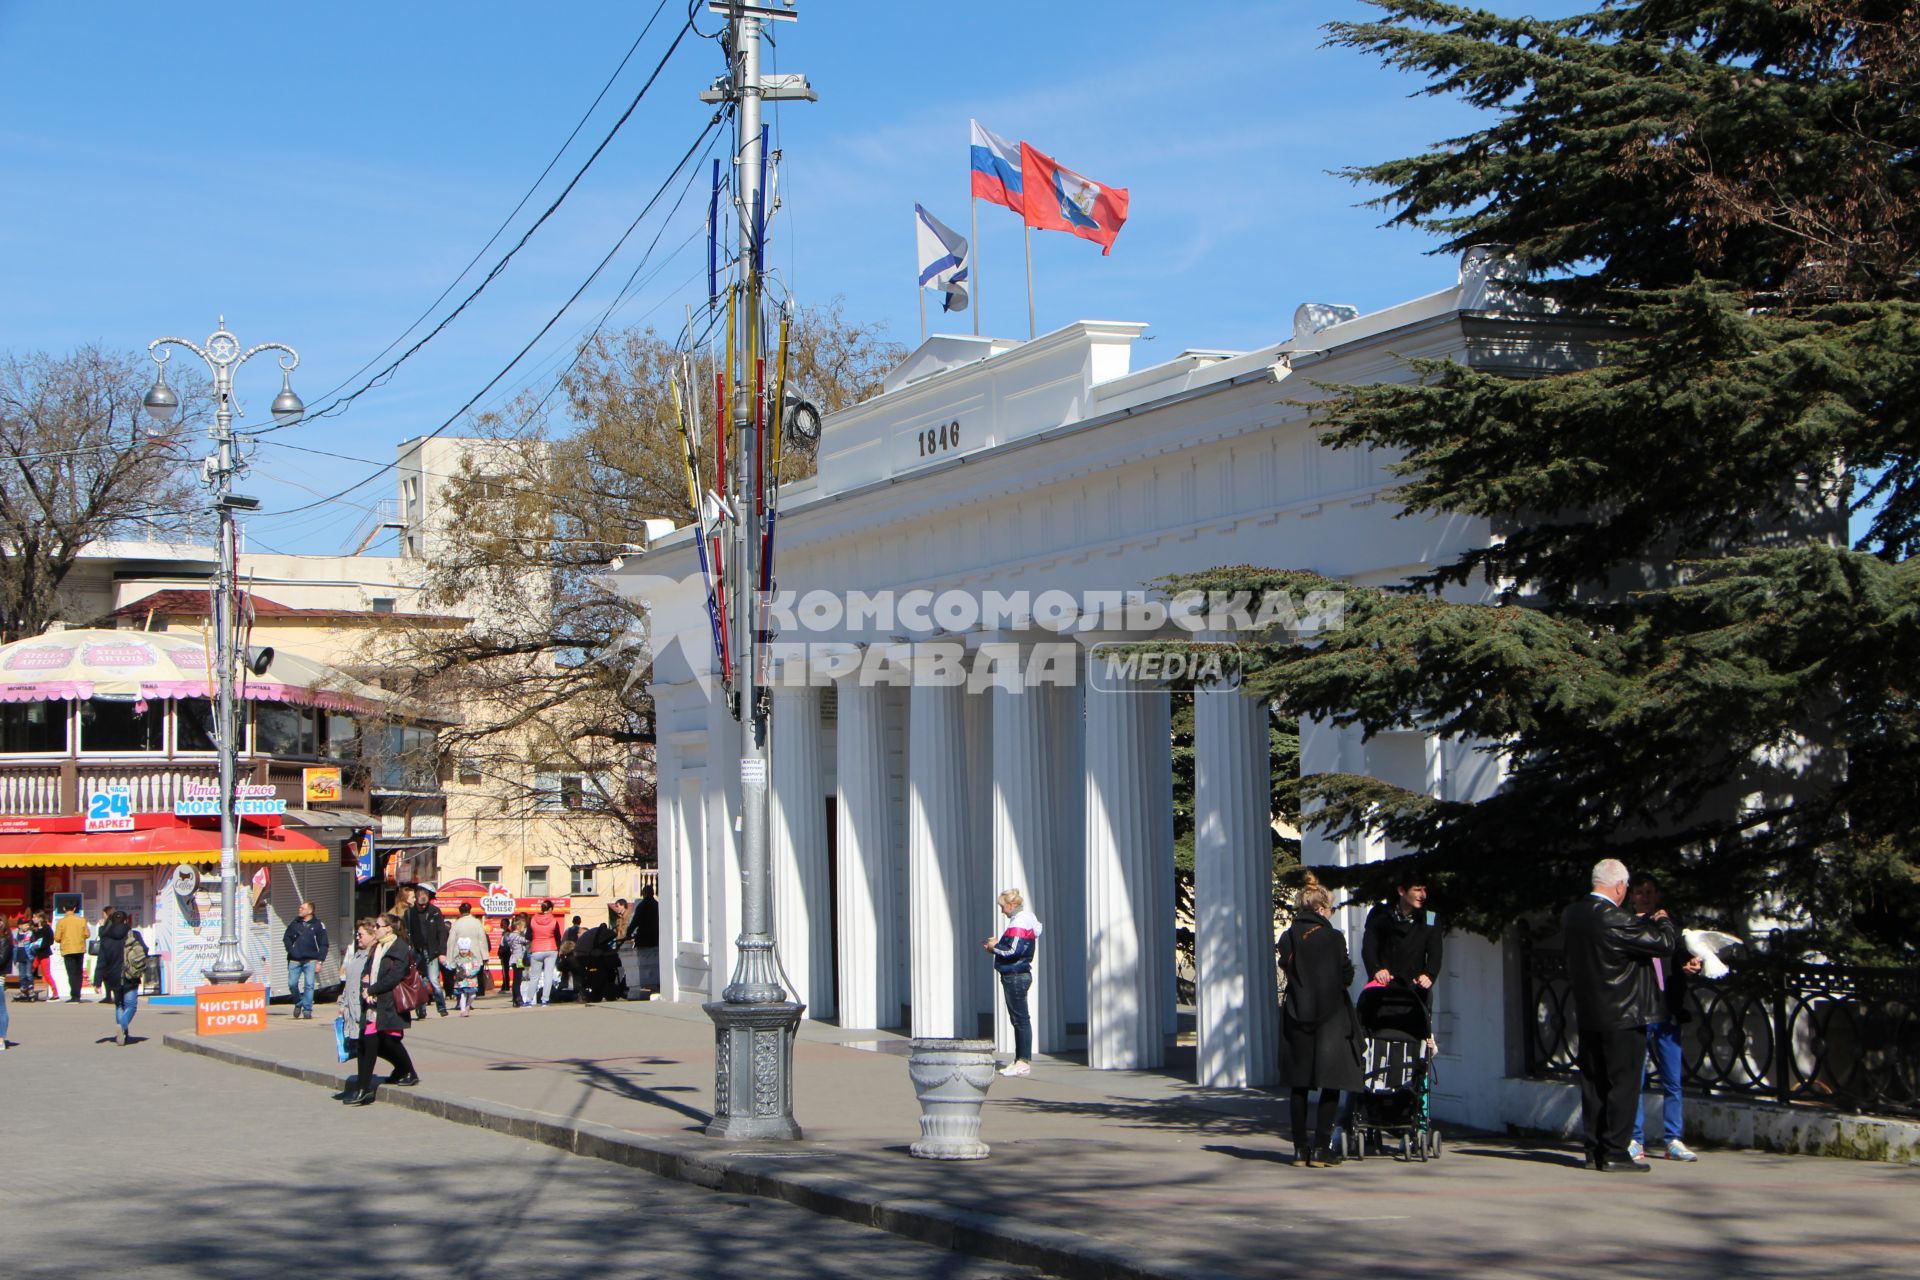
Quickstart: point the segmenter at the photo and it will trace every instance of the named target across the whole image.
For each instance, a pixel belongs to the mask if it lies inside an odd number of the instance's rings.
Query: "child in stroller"
[[[1398,979],[1386,984],[1371,984],[1362,991],[1356,1007],[1366,1039],[1366,1088],[1354,1096],[1347,1144],[1350,1157],[1384,1153],[1396,1139],[1403,1159],[1439,1158],[1442,1150],[1441,1134],[1430,1122],[1430,1096],[1436,1047],[1432,1034],[1431,1008],[1427,991]]]

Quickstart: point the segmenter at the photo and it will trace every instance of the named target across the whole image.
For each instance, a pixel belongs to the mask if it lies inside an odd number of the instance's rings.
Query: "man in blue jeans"
[[[1033,1050],[1029,995],[1033,982],[1032,962],[1042,926],[1032,912],[1026,909],[1021,890],[1009,888],[998,896],[999,907],[1009,921],[999,940],[987,939],[982,945],[990,952],[1001,983],[1015,1043],[1013,1060],[999,1071],[1002,1076],[1019,1077],[1029,1075]]]
[[[329,945],[324,922],[317,920],[312,902],[301,902],[296,917],[287,927],[283,941],[286,949],[289,987],[295,1003],[293,1017],[312,1020],[318,964],[328,955]]]
[[[1650,1022],[1646,1029],[1648,1055],[1659,1074],[1663,1096],[1663,1134],[1657,1153],[1667,1159],[1690,1162],[1698,1158],[1683,1142],[1683,1056],[1681,1024],[1691,1019],[1686,1004],[1685,978],[1699,972],[1703,962],[1688,955],[1677,933],[1675,946],[1667,955],[1655,957],[1652,962],[1659,998],[1660,1020]],[[1631,910],[1643,917],[1650,917],[1660,908],[1661,892],[1656,878],[1645,874],[1636,877],[1630,890]],[[1647,1064],[1643,1061],[1641,1071],[1641,1092],[1637,1096],[1634,1127],[1628,1155],[1636,1162],[1644,1162],[1644,1096]]]

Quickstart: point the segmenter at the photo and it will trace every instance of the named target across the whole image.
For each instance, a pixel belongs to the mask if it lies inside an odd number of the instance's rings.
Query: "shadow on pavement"
[[[1105,1122],[1129,1128],[1180,1129],[1207,1136],[1273,1136],[1277,1131],[1275,1123],[1256,1113],[1213,1108],[1190,1100],[1147,1100],[1069,1101],[1022,1098],[1000,1104],[1011,1109],[1040,1115],[1077,1117]]]
[[[1461,1145],[1454,1143],[1447,1146],[1447,1154],[1471,1156],[1558,1166],[1571,1169],[1582,1169],[1586,1165],[1583,1154],[1560,1150],[1533,1148],[1509,1148]]]
[[[769,1276],[856,1280],[901,1272],[900,1241],[797,1210],[772,1211],[765,1201],[720,1193],[690,1204],[682,1195],[652,1215],[644,1187],[636,1198],[632,1171],[558,1155],[537,1156],[532,1151],[516,1159],[515,1194],[479,1207],[471,1177],[421,1161],[375,1159],[343,1181],[314,1180],[293,1189],[282,1181],[218,1180],[184,1186],[153,1181],[115,1193],[114,1233],[138,1243],[139,1270],[217,1280],[252,1280],[289,1271],[318,1276],[436,1277],[456,1273],[474,1280],[572,1275]],[[1000,1271],[976,1258],[927,1250],[914,1256],[912,1276],[938,1280]],[[646,1229],[655,1214],[682,1223],[670,1231]],[[289,1196],[298,1197],[300,1227],[290,1231]],[[191,1224],[218,1223],[217,1236]],[[377,1129],[373,1111],[356,1117]]]
[[[1291,1155],[1275,1149],[1259,1149],[1213,1144],[1207,1144],[1200,1149],[1206,1152],[1230,1156],[1237,1159],[1280,1165],[1291,1165],[1293,1161]]]
[[[692,1091],[688,1086],[670,1086],[658,1088],[640,1084],[624,1073],[607,1068],[601,1061],[588,1059],[559,1059],[558,1064],[572,1068],[574,1075],[590,1088],[614,1093],[632,1100],[665,1109],[687,1117],[703,1129],[712,1119],[712,1114],[665,1095],[669,1092]],[[646,1065],[649,1060],[634,1060]]]

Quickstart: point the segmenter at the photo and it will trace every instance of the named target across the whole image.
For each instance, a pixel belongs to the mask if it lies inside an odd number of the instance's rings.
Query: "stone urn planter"
[[[991,1148],[980,1140],[981,1109],[997,1070],[992,1041],[976,1039],[928,1039],[912,1039],[908,1068],[921,1109],[921,1138],[910,1147],[911,1155],[925,1159],[965,1160],[986,1158]]]

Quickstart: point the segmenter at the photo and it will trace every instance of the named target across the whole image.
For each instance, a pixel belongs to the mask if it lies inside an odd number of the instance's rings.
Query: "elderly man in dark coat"
[[[1649,1167],[1628,1156],[1649,1022],[1660,1016],[1651,959],[1673,953],[1678,932],[1664,910],[1644,919],[1623,909],[1629,881],[1628,869],[1619,860],[1608,858],[1592,867],[1590,894],[1570,905],[1563,914],[1564,947],[1579,1031],[1578,1067],[1580,1075],[1583,1132],[1588,1166],[1599,1171],[1643,1172]]]

